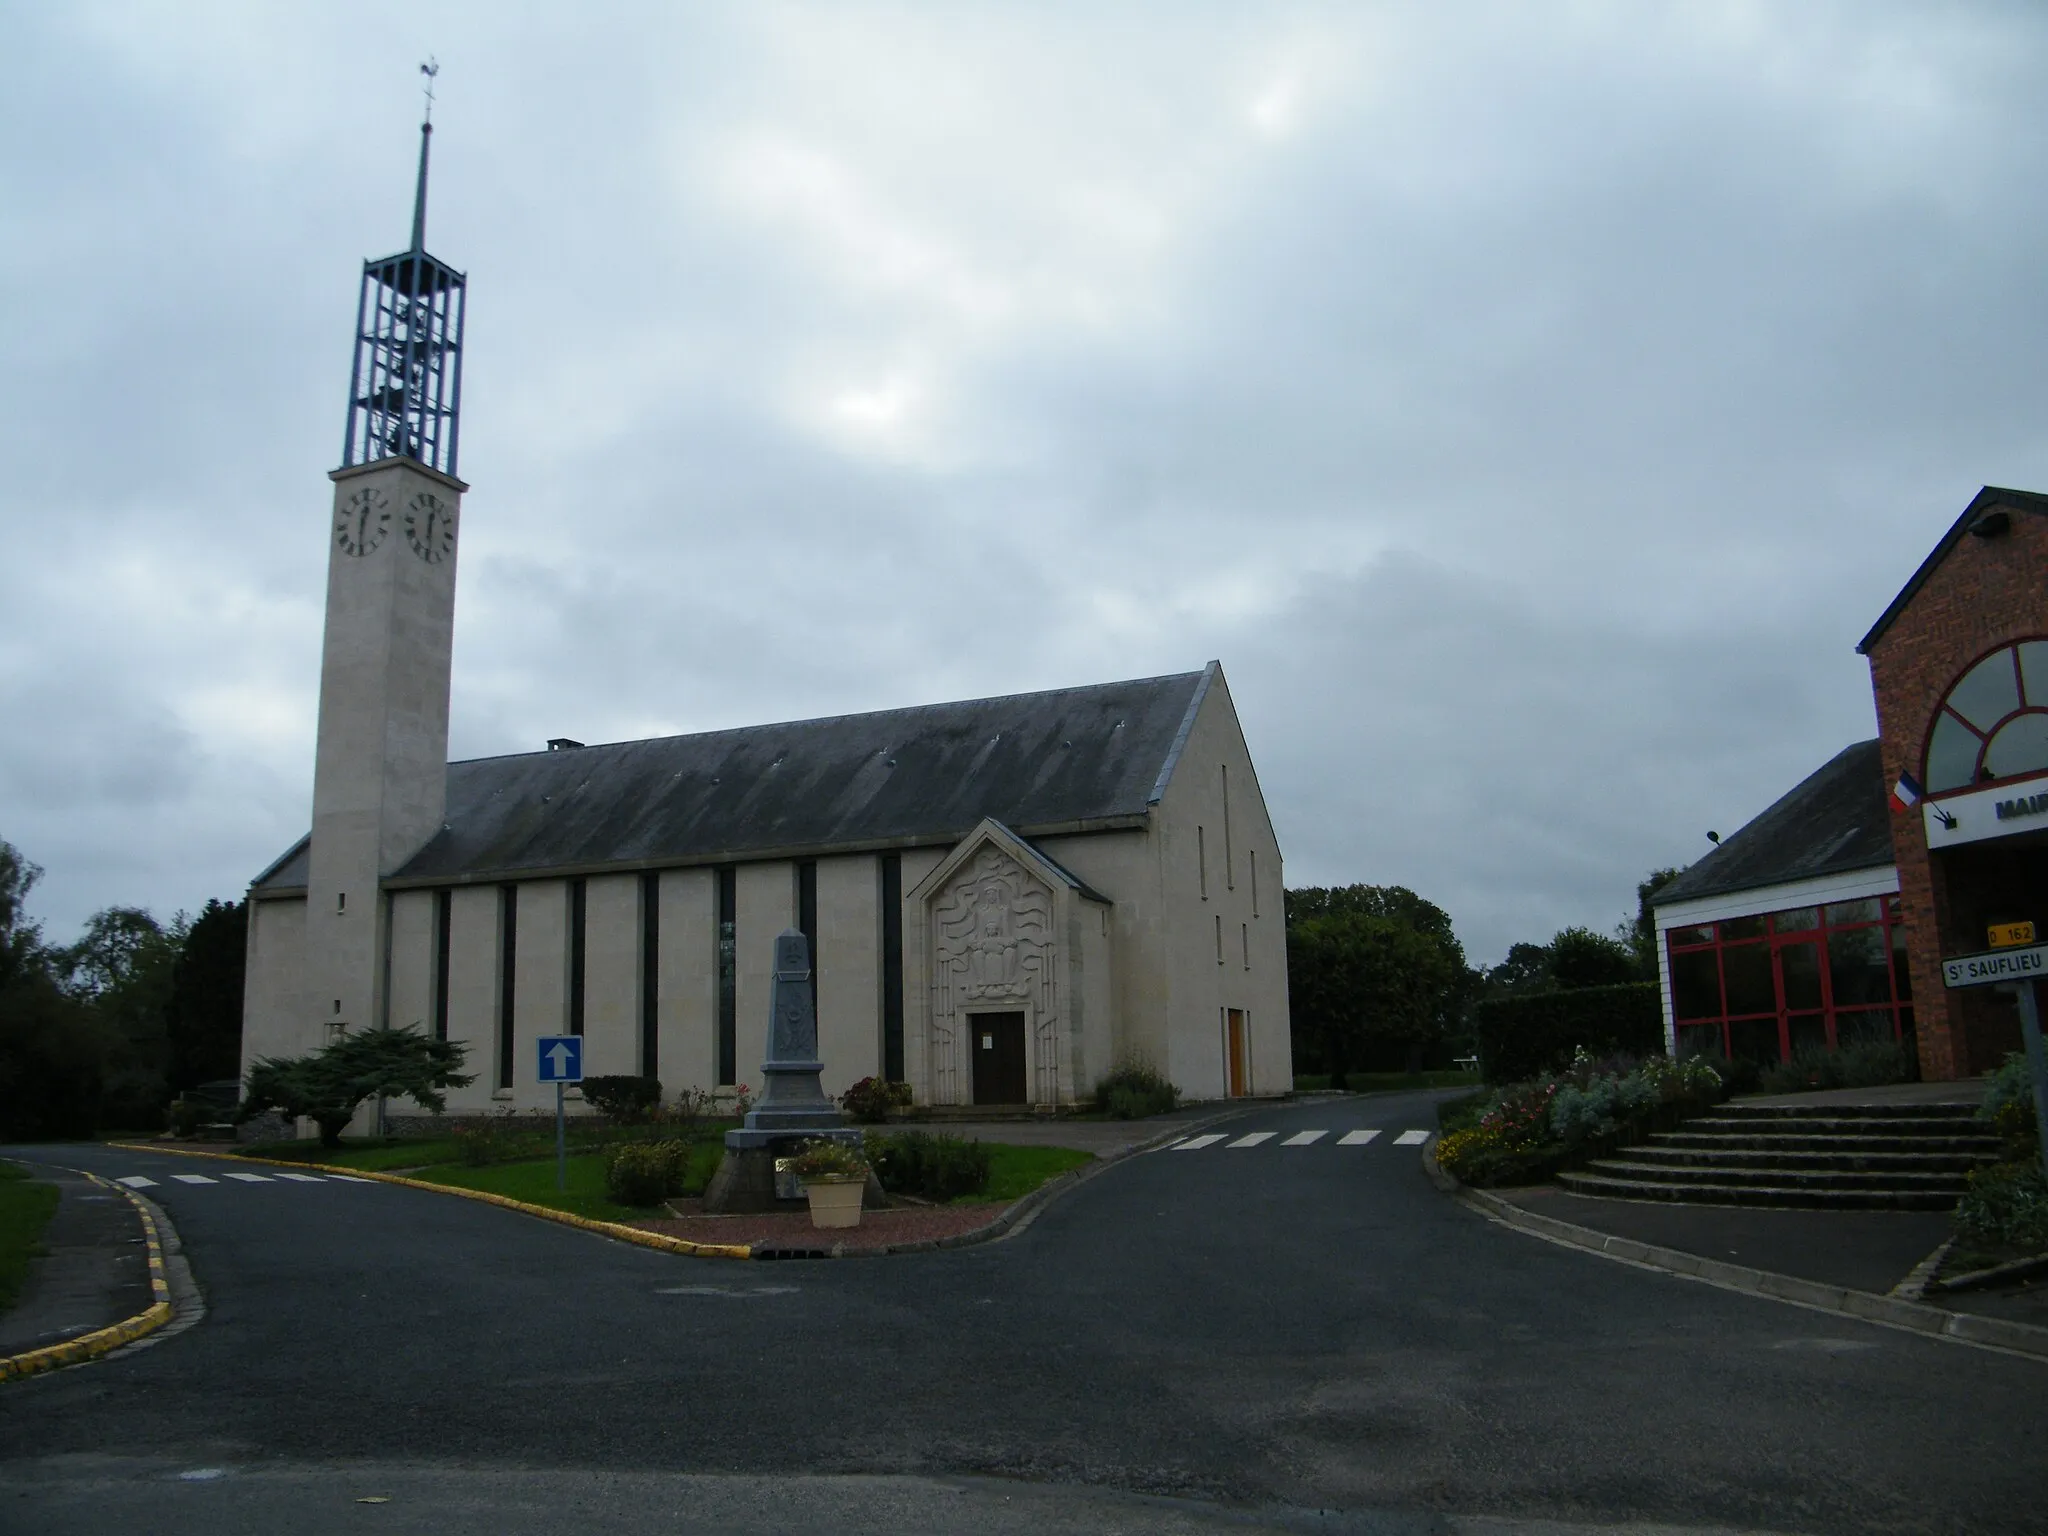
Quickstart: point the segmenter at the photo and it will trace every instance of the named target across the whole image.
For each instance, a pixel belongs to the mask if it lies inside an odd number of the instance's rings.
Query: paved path
[[[807,1490],[862,1486],[878,1501],[823,1523],[895,1529],[877,1510],[903,1498],[902,1529],[1006,1529],[965,1493],[953,1518],[929,1480],[974,1475],[1028,1480],[1048,1528],[1194,1529],[1229,1515],[1251,1529],[1451,1531],[1438,1515],[1817,1532],[2041,1530],[2043,1366],[1636,1270],[1502,1228],[1437,1194],[1402,1135],[1430,1127],[1430,1098],[1418,1095],[1271,1108],[1216,1129],[1222,1140],[1128,1158],[1052,1205],[1020,1236],[980,1248],[878,1261],[765,1265],[678,1259],[433,1193],[373,1184],[177,1180],[220,1165],[90,1148],[36,1153],[143,1178],[177,1223],[211,1311],[203,1324],[150,1350],[15,1385],[0,1398],[0,1530],[102,1531],[158,1498],[157,1532],[273,1531],[293,1492],[304,1529],[352,1529],[380,1479],[456,1508],[460,1488],[489,1489],[495,1532],[562,1529],[562,1507],[511,1489],[626,1489],[680,1511],[709,1486],[661,1477],[801,1474]],[[1102,1489],[1198,1500],[1182,1525],[1105,1514]],[[638,1503],[610,1528],[670,1530]],[[213,1469],[201,1497],[176,1478]]]

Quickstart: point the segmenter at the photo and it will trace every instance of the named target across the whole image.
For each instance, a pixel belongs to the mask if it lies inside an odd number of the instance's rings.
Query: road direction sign
[[[2048,943],[2024,948],[2007,948],[1947,959],[1942,962],[1945,983],[1949,988],[2036,980],[2048,975]]]
[[[581,1057],[582,1036],[561,1036],[557,1037],[540,1037],[538,1041],[539,1081],[543,1083],[579,1083],[583,1077]]]

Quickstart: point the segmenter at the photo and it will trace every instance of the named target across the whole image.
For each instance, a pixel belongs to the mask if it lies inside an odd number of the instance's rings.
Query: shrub
[[[535,1132],[524,1125],[512,1110],[506,1109],[486,1120],[458,1123],[449,1133],[456,1146],[459,1161],[468,1166],[483,1166],[515,1160],[534,1148],[537,1140]]]
[[[1632,1139],[1648,1130],[1678,1123],[1686,1114],[1716,1103],[1724,1093],[1721,1079],[1711,1065],[1698,1059],[1676,1062],[1657,1055],[1637,1064],[1625,1056],[1598,1061],[1582,1047],[1563,1073],[1451,1100],[1439,1110],[1445,1134],[1437,1147],[1438,1164],[1466,1182],[1484,1186],[1539,1182],[1603,1146]]]
[[[2031,1110],[2033,1105],[2031,1072],[2024,1052],[2009,1052],[2001,1064],[1989,1077],[1979,1112],[1980,1118],[1993,1121],[2001,1109],[2008,1105],[2022,1105]]]
[[[1977,1169],[1969,1175],[1969,1188],[1957,1207],[1956,1221],[1959,1234],[1974,1244],[2032,1252],[2048,1250],[2048,1183],[2038,1162],[2028,1163],[2003,1163]]]
[[[889,1081],[879,1076],[868,1076],[855,1083],[841,1096],[840,1103],[845,1112],[857,1123],[872,1124],[885,1123],[891,1114],[905,1112],[912,1107],[912,1091],[909,1084]]]
[[[211,1107],[187,1097],[181,1097],[172,1101],[169,1107],[169,1126],[172,1134],[181,1138],[194,1136],[212,1117]]]
[[[646,1119],[660,1104],[663,1090],[659,1080],[653,1077],[630,1075],[602,1075],[585,1078],[580,1085],[585,1101],[614,1124],[631,1124]]]
[[[1791,1061],[1762,1068],[1757,1074],[1758,1086],[1767,1093],[1782,1093],[1845,1087],[1862,1087],[1910,1081],[1917,1077],[1917,1064],[1903,1045],[1895,1041],[1865,1041],[1833,1051],[1812,1047],[1803,1048]]]
[[[1663,1053],[1663,1027],[1659,989],[1655,983],[1629,983],[1499,997],[1482,1002],[1473,1007],[1479,1053],[1486,1078],[1491,1083],[1506,1083],[1538,1077],[1561,1068],[1579,1048],[1602,1053],[1625,1051],[1646,1055]]]
[[[1494,1099],[1493,1091],[1483,1089],[1439,1102],[1436,1110],[1440,1130],[1447,1135],[1453,1132],[1475,1128]]]
[[[614,1149],[606,1161],[606,1189],[616,1203],[632,1206],[654,1206],[668,1196],[683,1193],[691,1177],[692,1144],[672,1138],[656,1141],[628,1142]]]
[[[940,1201],[980,1192],[988,1186],[992,1164],[990,1151],[977,1141],[914,1131],[891,1135],[870,1133],[863,1139],[868,1162],[885,1190]]]
[[[1181,1091],[1146,1061],[1134,1058],[1118,1064],[1097,1084],[1095,1097],[1098,1109],[1115,1119],[1134,1119],[1169,1112],[1177,1106]]]

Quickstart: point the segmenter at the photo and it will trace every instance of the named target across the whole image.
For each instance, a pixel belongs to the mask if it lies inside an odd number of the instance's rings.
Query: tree
[[[22,1140],[90,1135],[95,1129],[103,1083],[103,1043],[83,1005],[61,988],[55,955],[41,943],[40,930],[26,915],[26,898],[43,871],[0,838],[0,1140]]]
[[[43,873],[42,869],[28,860],[10,843],[0,838],[0,987],[42,963],[44,955],[38,926],[28,921],[26,914],[27,894]]]
[[[309,1056],[282,1059],[262,1058],[251,1067],[238,1117],[244,1121],[270,1109],[316,1122],[323,1146],[339,1146],[341,1134],[362,1102],[370,1098],[409,1097],[436,1114],[445,1108],[444,1088],[468,1086],[475,1078],[460,1072],[467,1051],[461,1044],[425,1037],[415,1028],[377,1027],[346,1034]]]
[[[184,945],[189,921],[182,913],[166,929],[145,909],[115,905],[92,915],[79,941],[54,953],[66,991],[84,1007],[101,1038],[105,1067],[101,1114],[105,1122],[135,1128],[158,1128],[169,1097],[166,1013],[172,990],[172,973]]]
[[[1285,919],[1289,925],[1308,919],[1345,913],[1387,918],[1457,946],[1449,913],[1406,887],[1355,884],[1341,887],[1307,887],[1287,890],[1284,897]]]
[[[1564,990],[1621,984],[1640,980],[1638,962],[1633,950],[1618,939],[1577,926],[1559,931],[1549,947],[1549,974],[1558,988]]]
[[[1290,1005],[1296,1032],[1336,1082],[1348,1071],[1363,1066],[1368,1055],[1385,1055],[1389,1048],[1399,1051],[1411,1070],[1420,1065],[1426,1046],[1445,1037],[1462,1016],[1467,974],[1462,949],[1448,931],[1448,919],[1423,929],[1389,912],[1439,909],[1400,888],[1387,888],[1408,899],[1377,903],[1369,899],[1292,902],[1289,910],[1312,913],[1289,922],[1287,933]],[[1351,892],[1371,891],[1371,887],[1350,887]]]
[[[1511,945],[1504,960],[1485,973],[1486,990],[1489,996],[1528,994],[1552,989],[1555,983],[1551,973],[1552,950],[1550,946],[1523,942]]]
[[[238,1078],[247,937],[247,910],[244,902],[226,903],[212,898],[190,924],[172,968],[165,1012],[170,1087],[182,1093],[204,1082]]]
[[[1634,921],[1624,920],[1617,930],[1617,936],[1630,946],[1635,954],[1641,979],[1656,980],[1659,974],[1654,903],[1656,895],[1685,871],[1683,866],[1658,868],[1652,871],[1637,885],[1638,907]]]

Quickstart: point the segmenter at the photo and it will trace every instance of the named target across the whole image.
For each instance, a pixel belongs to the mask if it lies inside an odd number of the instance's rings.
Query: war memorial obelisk
[[[858,1152],[862,1133],[846,1125],[840,1109],[822,1092],[813,978],[807,939],[801,931],[790,928],[776,937],[769,1007],[768,1060],[761,1064],[766,1083],[761,1101],[746,1116],[743,1126],[725,1133],[726,1155],[705,1193],[704,1208],[709,1213],[754,1212],[796,1207],[796,1202],[777,1198],[775,1161],[790,1155],[805,1141],[827,1139],[849,1142]],[[871,1172],[868,1181],[868,1204],[879,1204],[882,1193]]]

